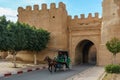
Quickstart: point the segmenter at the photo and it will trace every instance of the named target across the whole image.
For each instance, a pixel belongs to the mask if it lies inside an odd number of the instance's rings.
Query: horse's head
[[[49,56],[46,56],[44,59],[44,61],[48,61],[51,60]]]

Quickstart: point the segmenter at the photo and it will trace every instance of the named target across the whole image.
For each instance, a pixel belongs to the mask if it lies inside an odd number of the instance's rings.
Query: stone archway
[[[97,58],[96,60],[97,56],[97,50],[93,42],[89,40],[82,40],[81,43],[80,41],[76,47],[75,52],[75,63],[78,64],[82,64],[86,63],[91,64],[96,64],[97,60],[96,62]]]

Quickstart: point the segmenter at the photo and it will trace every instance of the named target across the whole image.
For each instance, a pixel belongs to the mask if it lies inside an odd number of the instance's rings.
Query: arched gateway
[[[99,55],[100,55],[99,53],[100,39],[101,41],[100,34],[101,29],[100,31],[101,25],[100,20],[99,18],[97,22],[95,19],[97,18],[92,18],[89,20],[85,22],[89,24],[85,25],[87,24],[77,25],[81,23],[82,20],[83,22],[83,19],[76,19],[76,21],[74,21],[74,25],[72,21],[71,20],[71,25],[69,25],[69,51],[71,59],[73,64],[82,64],[87,63],[92,64],[99,65]],[[89,21],[93,21],[92,23]],[[88,17],[87,19],[89,19]]]
[[[75,60],[76,64],[81,64],[82,62],[82,64],[86,63],[91,64],[96,64],[96,59],[97,61],[96,57],[97,59],[97,50],[93,42],[89,40],[81,40],[83,41],[79,42],[75,49]]]

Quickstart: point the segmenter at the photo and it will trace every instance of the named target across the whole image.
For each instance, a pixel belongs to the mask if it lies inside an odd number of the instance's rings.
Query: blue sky
[[[42,3],[46,3],[48,6],[49,9],[50,3],[54,3],[52,2],[56,3],[56,5],[57,7],[59,2],[64,2],[66,4],[66,8],[68,12],[69,15],[72,15],[72,17],[75,15],[85,14],[87,16],[88,13],[92,13],[95,14],[93,13],[98,12],[101,16],[102,14],[102,0],[0,0],[0,16],[5,15],[6,15],[7,19],[9,19],[13,21],[16,21],[17,19],[17,15],[16,17],[17,13],[17,8],[20,7],[20,6],[25,8],[25,7],[29,5],[33,6],[34,4],[38,4],[40,7]]]

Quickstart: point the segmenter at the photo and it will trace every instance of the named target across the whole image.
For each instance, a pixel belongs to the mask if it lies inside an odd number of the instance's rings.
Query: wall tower
[[[40,10],[38,5],[34,5],[33,8],[33,10],[31,6],[28,6],[24,9],[21,7],[18,8],[18,21],[23,22],[21,23],[26,23],[30,25],[34,26],[38,28],[42,28],[49,31],[51,34],[50,33],[51,37],[50,44],[48,45],[49,49],[54,50],[62,49],[67,50],[68,50],[68,40],[67,40],[68,38],[67,33],[68,35],[67,30],[67,14],[66,7],[64,3],[60,2],[58,6],[58,8],[56,8],[56,4],[55,3],[51,3],[50,5],[50,9],[47,9],[47,5],[46,4],[42,4],[41,7],[41,8]]]
[[[100,58],[100,64],[107,64],[111,63],[112,57],[112,55],[108,54],[111,52],[108,52],[107,48],[106,50],[106,45],[105,45],[107,41],[111,40],[111,38],[116,37],[120,39],[120,0],[103,0],[102,6],[103,8],[103,12],[102,10],[103,14],[102,16],[103,16],[102,22],[101,35],[101,45],[100,45],[101,47],[100,52],[100,56],[104,55],[103,56],[103,57]],[[120,63],[120,60],[118,59],[117,58],[117,63]]]

